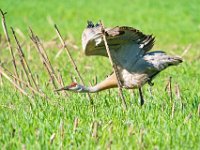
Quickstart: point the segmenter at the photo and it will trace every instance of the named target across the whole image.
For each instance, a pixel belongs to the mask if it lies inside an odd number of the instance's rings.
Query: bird
[[[117,26],[110,28],[105,28],[104,31],[105,33],[102,32],[102,25],[98,23],[95,26],[92,21],[88,21],[87,27],[84,30],[82,34],[82,45],[85,56],[90,56],[94,55],[108,57],[108,56],[103,38],[103,34],[105,35],[110,52],[113,62],[116,66],[117,71],[121,86],[126,89],[139,89],[139,93],[141,101],[142,101],[141,106],[144,102],[142,91],[142,86],[147,83],[152,86],[153,85],[152,80],[162,71],[170,66],[174,66],[179,64],[183,61],[181,57],[177,56],[173,56],[167,55],[164,51],[158,50],[154,51],[150,51],[154,45],[155,41],[155,37],[151,34],[147,35],[136,29],[132,27],[124,26]],[[117,76],[112,72],[107,78],[94,86],[87,87],[76,82],[73,82],[69,85],[56,90],[56,91],[60,91],[64,90],[82,93],[94,93],[102,91],[107,89],[114,88],[118,87]]]

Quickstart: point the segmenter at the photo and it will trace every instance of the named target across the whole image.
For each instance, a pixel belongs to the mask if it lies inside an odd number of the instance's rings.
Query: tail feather
[[[150,54],[148,59],[146,59],[151,65],[152,63],[152,70],[156,71],[149,74],[150,81],[160,72],[165,69],[169,67],[170,66],[175,66],[183,62],[182,58],[178,56],[171,56],[167,55],[164,53],[156,52],[155,54],[155,52]]]
[[[156,52],[151,52],[146,54],[144,57],[145,60],[151,64],[152,64],[152,67],[158,71],[160,71],[170,66],[177,65],[183,62],[182,58],[178,56],[170,56],[165,53],[158,51],[154,51]]]

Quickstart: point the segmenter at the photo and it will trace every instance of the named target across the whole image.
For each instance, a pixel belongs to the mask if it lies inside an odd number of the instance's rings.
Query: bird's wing
[[[123,26],[116,26],[118,27],[111,28],[107,28],[105,29],[107,42],[114,62],[124,68],[129,69],[130,66],[137,61],[137,59],[141,57],[154,46],[154,37],[151,35],[146,35],[144,34],[140,31],[131,27]],[[106,56],[107,58],[107,53],[103,39],[103,34],[101,30],[101,26],[99,25],[93,26],[95,25],[87,27],[83,32],[82,37],[82,44],[84,52],[87,55],[97,55]]]

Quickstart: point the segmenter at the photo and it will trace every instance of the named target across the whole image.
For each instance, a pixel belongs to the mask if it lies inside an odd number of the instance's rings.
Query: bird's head
[[[73,82],[69,85],[56,90],[54,91],[61,91],[65,90],[70,91],[82,93],[82,92],[85,93],[83,92],[88,92],[88,89],[86,87],[75,82]]]
[[[95,26],[95,23],[94,25],[92,21],[88,21],[87,26],[83,32],[82,35],[82,46],[84,50],[88,49],[87,46],[88,48],[88,44],[93,44],[95,46],[99,39],[101,42],[102,36],[102,30],[101,32],[102,27],[97,23]]]

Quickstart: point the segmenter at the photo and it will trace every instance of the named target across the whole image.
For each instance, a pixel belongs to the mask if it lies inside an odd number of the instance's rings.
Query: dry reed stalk
[[[63,135],[65,135],[64,132],[65,131],[64,128],[64,124],[63,120],[61,120],[60,125],[59,129],[60,127],[60,141],[59,139],[60,143],[59,148],[60,149],[62,150],[63,148],[63,144],[65,136]]]
[[[111,148],[113,141],[111,140],[110,139],[106,147],[106,150],[111,150]]]
[[[127,106],[125,98],[123,94],[122,88],[120,80],[119,75],[116,64],[114,63],[111,55],[110,50],[108,46],[106,36],[106,32],[103,24],[100,20],[100,22],[102,29],[104,43],[106,48],[109,59],[113,69],[115,75],[117,80],[118,88],[119,93],[122,100],[123,107],[126,111],[127,110]]]
[[[46,64],[44,59],[42,59],[43,64],[45,67],[47,71],[50,78],[50,82],[51,81],[55,91],[56,88],[57,90],[56,82],[55,84],[54,76],[52,75],[50,70],[47,64],[47,62]],[[56,93],[58,93],[57,91]],[[49,82],[48,83],[49,85]]]
[[[55,49],[53,48],[58,48],[56,41],[51,41],[51,40],[44,42],[43,40],[43,47],[46,49],[50,48]]]
[[[17,34],[24,40],[26,40],[26,37],[22,31],[18,28],[15,29]]]
[[[74,120],[74,126],[73,131],[74,133],[78,130],[77,129],[79,123],[79,119],[76,117]]]
[[[92,137],[96,139],[98,138],[98,122],[96,121],[94,121],[92,125]]]
[[[64,138],[64,123],[61,119],[60,126],[60,136],[63,142]]]
[[[0,69],[6,73],[8,73],[6,74],[10,76],[19,82],[19,84],[20,82],[22,86],[22,84],[29,88],[32,92],[42,97],[48,98],[47,97],[44,93],[41,93],[37,91],[37,90],[32,87],[24,81],[14,75],[9,71],[1,66],[0,65]]]
[[[55,56],[55,60],[56,59],[60,56],[64,49],[63,46],[57,53]]]
[[[80,48],[78,46],[71,43],[69,42],[71,41],[68,41],[64,42],[69,44],[67,45],[75,50],[78,50]],[[61,54],[64,50],[63,48],[64,47],[60,48],[55,57],[56,60]]]
[[[39,82],[40,84],[39,79],[39,75],[37,74],[35,74],[36,83],[39,87]]]
[[[106,147],[106,149],[109,149],[110,150],[113,142],[113,133],[112,135],[113,131],[113,127],[112,122],[110,122],[108,130],[109,134],[109,139],[108,143]]]
[[[53,144],[54,138],[55,140],[56,135],[57,134],[53,133],[50,138],[50,144]]]
[[[6,12],[4,13],[0,8],[0,10],[2,17],[2,25],[4,32],[6,38],[10,53],[12,57],[12,63],[14,68],[14,72],[17,77],[19,77],[18,71],[16,65],[16,61],[13,50],[11,43],[10,37],[9,37],[7,29],[5,16]],[[20,84],[19,85],[20,87]]]
[[[184,120],[184,124],[186,124],[192,117],[192,113],[191,113],[187,116],[186,117]]]
[[[0,72],[0,86],[3,86],[2,74]]]
[[[22,150],[27,150],[26,145],[24,144],[22,144]]]
[[[113,123],[111,119],[103,128],[102,126],[102,130],[108,129],[107,128],[111,125],[113,125],[111,124]]]
[[[197,112],[199,117],[200,117],[200,105],[199,103]]]
[[[19,73],[19,79],[22,78],[20,79],[24,79],[24,75],[23,70],[20,70]],[[20,85],[23,90],[24,86],[24,85],[19,82]],[[16,78],[15,80],[17,80]]]
[[[181,95],[179,86],[176,82],[175,88],[175,92],[176,96],[177,99],[181,99]]]
[[[77,78],[70,73],[70,78],[72,82],[77,82]]]
[[[29,61],[33,59],[31,53],[31,45],[32,44],[28,43],[27,48],[27,58]]]
[[[30,37],[35,46],[38,51],[38,52],[41,57],[43,64],[47,71],[51,81],[53,85],[54,89],[57,89],[56,82],[55,84],[54,77],[51,73],[51,71],[46,59],[43,53],[42,53],[39,45],[38,42],[33,34],[32,30],[30,28],[32,35]]]
[[[175,108],[175,103],[174,101],[172,105],[172,110],[171,117],[173,120],[174,116]]]
[[[191,48],[192,46],[192,44],[189,44],[185,49],[181,55],[182,58]]]
[[[49,67],[50,68],[53,75],[58,84],[61,86],[59,83],[58,79],[55,72],[53,67],[51,63],[45,50],[43,45],[38,36],[35,36],[38,43],[41,48],[41,52],[42,52]]]
[[[7,44],[8,46],[7,42],[6,38],[5,37],[4,39],[2,34],[0,34],[0,49],[5,49],[8,47]]]
[[[74,68],[74,69],[78,76],[82,84],[85,85],[82,77],[81,76],[76,64],[75,63],[74,59],[72,57],[71,53],[70,53],[68,48],[65,42],[64,43],[64,39],[63,39],[59,30],[56,24],[54,26],[57,34],[63,46],[63,47],[66,51],[71,63]],[[88,97],[90,101],[91,105],[94,106],[94,103],[89,93],[87,93]],[[93,111],[94,111],[94,107],[93,106]]]
[[[61,86],[64,87],[64,83],[63,78],[60,71],[58,69],[58,80]],[[62,91],[65,96],[69,96],[69,94],[64,91]]]
[[[19,54],[21,63],[27,78],[28,82],[30,85],[31,87],[32,85],[30,79],[31,77],[31,81],[32,79],[34,85],[38,92],[40,91],[36,83],[30,68],[25,58],[25,56],[23,52],[19,42],[16,36],[15,32],[11,26],[11,28],[12,32],[18,47],[17,49]]]
[[[94,78],[93,84],[94,83],[95,86],[98,82],[98,79],[96,75]]]
[[[146,129],[142,128],[140,130],[140,138],[139,136],[140,140],[139,143],[140,141],[140,148],[143,149],[144,149],[144,140],[145,130]]]
[[[167,84],[165,88],[165,92],[166,90],[170,98],[170,102],[172,102],[173,97],[172,96],[172,87],[171,83],[172,81],[172,77],[170,76]]]
[[[63,88],[64,84],[63,78],[60,71],[58,69],[58,80],[61,86],[62,86]]]
[[[46,69],[51,80],[55,91],[55,89],[57,89],[56,81],[61,87],[61,84],[60,84],[53,68],[46,52],[41,42],[40,41],[38,36],[34,35],[34,34],[31,28],[29,26],[30,33],[31,31],[31,35],[30,37],[36,48],[37,49],[40,56],[42,60],[43,64]]]
[[[3,70],[1,66],[0,68],[0,72],[2,75],[3,76],[13,85],[15,85],[13,86],[17,88],[16,89],[26,96],[30,98],[32,98],[27,94],[29,93],[26,93],[21,87],[20,88],[18,84],[15,83],[17,82],[14,82]]]
[[[130,124],[128,128],[128,136],[132,136],[134,133],[134,129],[133,124]]]

